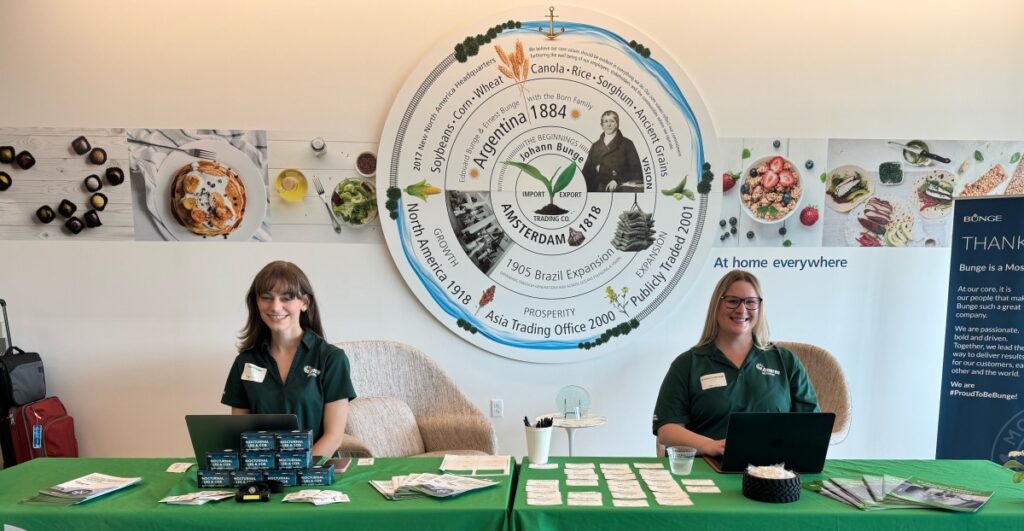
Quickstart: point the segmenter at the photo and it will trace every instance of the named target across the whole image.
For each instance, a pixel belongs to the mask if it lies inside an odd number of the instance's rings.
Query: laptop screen
[[[200,466],[205,466],[207,452],[231,448],[236,450],[240,449],[240,434],[247,431],[288,431],[298,429],[297,417],[293,414],[255,414],[239,415],[223,414],[221,415],[189,415],[185,417],[186,423],[197,461]]]
[[[787,413],[734,413],[730,415],[724,454],[720,459],[708,459],[709,463],[720,472],[743,472],[748,465],[760,466],[782,464],[788,469],[800,473],[819,473],[824,465],[835,417],[834,413]]]

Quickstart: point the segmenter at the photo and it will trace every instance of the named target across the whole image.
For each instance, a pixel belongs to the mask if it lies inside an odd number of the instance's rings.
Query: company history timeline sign
[[[486,21],[444,41],[425,57],[399,93],[386,123],[379,150],[378,193],[386,242],[402,275],[416,296],[439,320],[468,341],[501,355],[532,362],[567,362],[588,358],[633,339],[681,299],[705,262],[721,196],[720,186],[712,193],[710,164],[717,141],[707,112],[694,87],[667,54],[630,27],[587,10],[553,8],[547,13],[516,11]]]
[[[944,363],[936,457],[967,459],[986,458],[1002,464],[1010,451],[1024,449],[1024,402],[1020,399],[1024,386],[1024,341],[1022,311],[1024,300],[1024,214],[1021,197],[999,197],[955,201]]]

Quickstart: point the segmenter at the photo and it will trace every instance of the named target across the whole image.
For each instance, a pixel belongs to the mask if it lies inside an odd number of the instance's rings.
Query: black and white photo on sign
[[[620,127],[620,121],[618,113],[612,110],[607,110],[601,114],[601,134],[591,147],[582,170],[587,186],[587,192],[643,192],[643,173],[639,156],[633,142],[622,134]]]

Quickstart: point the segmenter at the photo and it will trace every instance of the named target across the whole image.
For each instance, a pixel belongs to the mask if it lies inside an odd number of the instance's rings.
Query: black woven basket
[[[744,473],[742,481],[742,491],[745,497],[758,501],[770,503],[790,503],[799,500],[801,488],[800,476],[794,473],[795,477],[787,479],[768,479],[752,476],[748,473]]]

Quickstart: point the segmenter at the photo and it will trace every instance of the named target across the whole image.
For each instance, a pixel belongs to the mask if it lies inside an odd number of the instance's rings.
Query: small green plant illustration
[[[628,287],[623,287],[620,292],[618,292],[610,286],[606,286],[605,295],[608,300],[609,300],[610,304],[627,317],[629,317],[629,315],[625,308],[626,302],[625,297],[628,293]]]
[[[685,197],[691,200],[695,200],[695,197],[692,191],[686,188],[688,176],[684,176],[681,181],[676,187],[668,189],[661,189],[661,194],[668,196],[673,197],[677,200],[681,200]]]
[[[571,182],[575,175],[577,166],[575,162],[570,163],[570,165],[560,172],[557,168],[554,175],[550,179],[544,176],[539,169],[529,164],[512,161],[506,161],[502,163],[519,169],[531,177],[539,181],[545,186],[550,198],[550,203],[534,213],[545,215],[557,215],[569,212],[554,204],[554,199],[556,194],[567,187]]]

